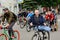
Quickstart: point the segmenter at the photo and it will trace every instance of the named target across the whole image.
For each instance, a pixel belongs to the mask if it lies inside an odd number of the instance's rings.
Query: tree
[[[60,0],[24,0],[24,4],[23,2],[22,6],[23,4],[23,8],[29,8],[27,7],[32,8],[38,8],[36,7],[41,5],[43,7],[49,7],[54,6],[54,7],[58,5],[59,3],[60,5]]]
[[[38,5],[44,6],[45,7],[49,7],[58,5],[60,2],[60,0],[33,0],[31,1],[36,1]]]
[[[24,8],[37,8],[37,3],[33,1],[24,1],[23,5],[22,3],[23,7]]]

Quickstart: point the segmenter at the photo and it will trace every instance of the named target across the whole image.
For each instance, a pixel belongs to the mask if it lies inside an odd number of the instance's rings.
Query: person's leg
[[[51,31],[51,28],[49,26],[45,26],[43,27],[45,31]]]
[[[22,18],[24,17],[19,17],[19,22],[22,22]]]
[[[9,36],[14,35],[13,31],[13,27],[15,23],[16,22],[12,22],[8,28],[9,30],[8,29]]]
[[[9,38],[9,40],[12,40],[11,35],[12,35],[11,30],[8,30]]]
[[[11,30],[8,30],[9,35],[11,38]]]
[[[54,25],[54,31],[57,31],[58,28],[57,21],[55,18]]]

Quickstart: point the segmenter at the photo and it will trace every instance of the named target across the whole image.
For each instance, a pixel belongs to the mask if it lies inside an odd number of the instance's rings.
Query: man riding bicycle
[[[6,26],[8,29],[9,36],[12,38],[16,38],[14,37],[13,28],[13,27],[15,23],[17,20],[17,19],[16,15],[7,8],[5,8],[3,9],[4,13],[2,20],[2,25],[4,23],[5,19],[7,20],[8,24]],[[11,35],[12,33],[12,37]]]
[[[31,19],[29,18],[34,14],[32,10],[28,10],[28,14],[26,18],[29,19],[27,18]]]
[[[43,30],[50,31],[50,28],[48,27],[44,27],[46,26],[45,21],[45,19],[43,18],[44,17],[39,14],[39,10],[35,10],[35,11],[34,15],[30,18],[29,23],[29,24],[31,27],[36,26],[35,28],[39,29],[39,30]],[[38,28],[37,27],[38,25]]]

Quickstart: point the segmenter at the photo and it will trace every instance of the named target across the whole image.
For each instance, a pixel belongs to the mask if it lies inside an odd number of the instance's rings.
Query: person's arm
[[[51,22],[54,18],[54,15],[52,13],[51,18]]]
[[[33,22],[32,24],[33,20],[33,18],[32,16],[29,20],[29,22],[28,22],[30,26],[33,26]]]
[[[42,21],[45,26],[47,24],[44,22],[46,22],[44,17],[42,15]]]
[[[27,18],[29,18],[30,14],[29,15],[28,13]]]
[[[48,15],[45,15],[45,19],[48,20],[49,19]]]
[[[6,21],[5,20],[5,13],[2,18],[2,22]]]

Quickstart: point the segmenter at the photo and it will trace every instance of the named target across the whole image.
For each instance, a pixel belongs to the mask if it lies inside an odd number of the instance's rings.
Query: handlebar
[[[6,27],[1,27],[1,29],[9,29]]]
[[[5,25],[1,26],[0,25],[0,29],[8,29],[8,27],[5,27]]]

